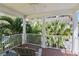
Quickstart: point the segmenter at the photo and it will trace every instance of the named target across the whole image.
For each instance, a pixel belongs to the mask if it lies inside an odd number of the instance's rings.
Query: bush
[[[61,23],[58,21],[54,21],[56,22],[52,22],[48,23],[47,21],[46,25],[45,29],[46,27],[47,40],[47,45],[50,46],[55,47],[64,48],[64,43],[66,39],[67,41],[69,35],[70,37],[71,34],[71,30],[70,25],[68,25],[65,23]]]

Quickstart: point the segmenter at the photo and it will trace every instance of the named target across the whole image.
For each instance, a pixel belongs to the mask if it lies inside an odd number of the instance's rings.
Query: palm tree
[[[13,19],[10,17],[4,16],[0,16],[0,20],[7,21],[8,23],[9,24],[5,23],[2,23],[1,27],[1,31],[3,28],[3,31],[4,35],[6,31],[7,33],[7,31],[12,33],[9,34],[21,33],[22,31],[22,25],[21,27],[22,22],[22,18],[17,17],[14,19]]]
[[[14,19],[10,17],[6,16],[0,16],[0,20],[2,20],[7,22],[9,23],[1,23],[0,26],[0,31],[1,29],[0,33],[3,34],[9,34],[7,35],[12,34],[17,34],[22,33],[22,26],[23,28],[22,23],[22,18],[18,17],[17,17]],[[36,29],[35,26],[32,26],[28,23],[30,22],[27,22],[26,25],[26,32],[29,33],[34,33],[34,30]],[[35,33],[36,32],[38,31],[35,31]],[[31,28],[33,27],[33,29]]]

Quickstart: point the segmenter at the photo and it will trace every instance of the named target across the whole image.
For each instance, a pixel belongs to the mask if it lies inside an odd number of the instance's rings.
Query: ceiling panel
[[[78,5],[77,3],[6,3],[6,4],[2,4],[5,5],[7,7],[11,8],[10,8],[18,11],[26,15],[37,15],[38,14],[38,15],[40,14],[41,16],[42,14],[45,15],[47,13],[49,14],[49,13],[52,13],[52,14],[57,14],[57,13],[60,13],[61,14],[62,11],[65,11],[66,14],[66,10],[68,14],[68,10],[69,10],[69,13],[72,13],[73,10],[74,10],[74,9]],[[71,10],[71,11],[70,11]],[[63,13],[64,13],[64,12]]]

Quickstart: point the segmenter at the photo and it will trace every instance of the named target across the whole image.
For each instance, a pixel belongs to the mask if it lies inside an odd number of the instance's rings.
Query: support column
[[[22,44],[25,44],[27,41],[26,30],[26,16],[24,16],[23,19],[23,29],[22,40]]]
[[[43,16],[42,21],[42,32],[41,41],[41,45],[44,49],[46,46],[46,42],[47,42],[46,38],[46,34],[45,25],[45,18]]]
[[[72,51],[74,55],[74,53],[78,54],[78,45],[79,47],[78,42],[79,44],[78,39],[78,21],[77,14],[79,13],[76,13],[72,16],[73,20],[73,33],[72,46]]]

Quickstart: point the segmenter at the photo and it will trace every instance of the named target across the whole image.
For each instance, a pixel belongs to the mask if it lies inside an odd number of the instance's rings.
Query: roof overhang
[[[78,6],[79,4],[75,3],[6,3],[4,4],[0,4],[0,11],[7,13],[12,15],[19,16],[23,17],[25,15],[29,17],[29,18],[36,17],[48,16],[53,15],[51,16],[56,15],[70,15],[76,12],[79,8]]]

